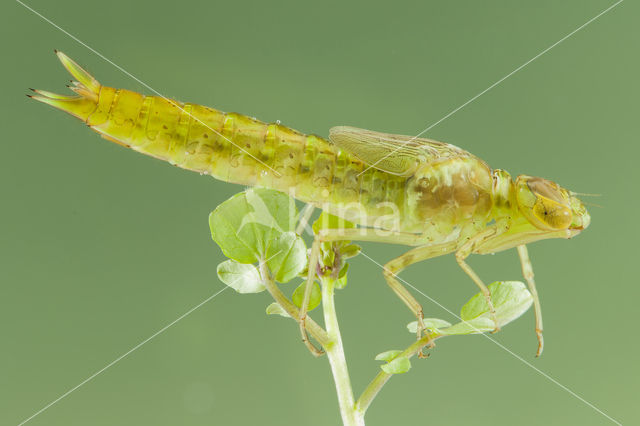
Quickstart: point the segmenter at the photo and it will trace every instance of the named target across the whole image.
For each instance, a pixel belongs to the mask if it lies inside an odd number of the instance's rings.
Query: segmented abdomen
[[[223,112],[196,104],[182,103],[155,96],[144,96],[133,92],[102,87],[98,109],[86,120],[90,126],[107,137],[143,153],[168,161],[177,166],[209,175],[224,181],[251,186],[257,185],[287,192],[298,199],[315,204],[354,221],[365,224],[363,217],[367,216],[369,226],[379,217],[391,214],[394,205],[401,209],[403,204],[405,179],[369,168],[356,158],[315,135],[306,135],[277,123],[268,124],[241,114]],[[345,214],[339,211],[345,206],[348,210]]]
[[[311,203],[358,223],[396,229],[406,213],[405,192],[407,180],[366,166],[358,159],[339,149],[324,139],[313,135],[305,135],[278,123],[268,124],[240,114],[226,113],[195,104],[183,103],[156,96],[144,96],[135,92],[103,86],[85,70],[63,53],[55,51],[63,66],[77,79],[70,88],[78,96],[66,96],[36,89],[32,99],[51,105],[84,121],[107,139],[169,162],[180,167],[211,175],[221,180],[246,185],[258,185],[286,192],[303,201]],[[377,219],[392,215],[395,219],[388,225]]]

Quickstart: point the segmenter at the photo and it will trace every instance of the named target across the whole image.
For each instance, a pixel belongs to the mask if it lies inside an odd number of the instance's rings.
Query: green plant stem
[[[364,426],[364,418],[356,409],[354,398],[341,338],[334,301],[334,288],[335,280],[325,277],[322,281],[322,300],[325,325],[330,341],[329,345],[324,347],[328,358],[336,387],[340,410],[344,426]]]
[[[299,310],[281,291],[276,284],[265,263],[261,261],[259,267],[261,278],[267,290],[278,304],[293,318],[299,318]],[[323,347],[329,346],[331,342],[330,338],[327,332],[308,316],[307,315],[306,324],[306,328],[313,338],[317,340]]]
[[[385,372],[381,370],[365,389],[362,393],[355,406],[356,411],[360,417],[364,418],[364,415],[372,402],[382,388],[393,375]],[[424,337],[416,341],[396,357],[405,357],[410,358],[417,354],[421,349],[429,343],[429,336],[424,336]],[[443,336],[432,334],[431,336],[431,340],[435,340]]]

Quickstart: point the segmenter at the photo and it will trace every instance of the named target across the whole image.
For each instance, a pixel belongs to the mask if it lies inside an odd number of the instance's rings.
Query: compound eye
[[[543,230],[559,230],[569,228],[573,219],[571,209],[562,191],[555,183],[541,178],[523,176],[518,179],[517,186],[517,200],[519,208],[526,218],[536,227]]]
[[[535,216],[548,227],[555,230],[566,229],[572,224],[572,215],[571,211],[567,206],[545,197],[539,194],[536,194],[536,201],[533,207],[532,211]]]

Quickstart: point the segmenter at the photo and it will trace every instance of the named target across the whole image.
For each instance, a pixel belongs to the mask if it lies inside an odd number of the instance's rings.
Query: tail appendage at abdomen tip
[[[65,96],[42,90],[31,89],[37,95],[26,95],[31,98],[50,105],[68,113],[84,121],[94,112],[97,106],[100,94],[101,84],[82,68],[63,53],[56,50],[55,52],[63,65],[77,81],[73,81],[67,87],[77,94],[77,96]]]
[[[63,53],[59,51],[54,51],[67,71],[77,80],[66,86],[78,96],[65,96],[41,90],[32,89],[37,95],[28,95],[33,99],[50,105],[80,119],[97,132],[107,139],[125,146],[131,146],[135,145],[132,139],[133,129],[136,124],[145,96],[134,92],[103,86],[85,70]]]

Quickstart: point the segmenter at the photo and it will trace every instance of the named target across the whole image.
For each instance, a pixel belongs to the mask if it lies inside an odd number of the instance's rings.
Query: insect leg
[[[495,309],[491,298],[491,294],[488,288],[480,278],[466,262],[465,259],[473,252],[474,248],[495,237],[499,234],[499,229],[493,226],[488,229],[476,235],[466,242],[456,253],[456,259],[459,265],[463,270],[474,282],[478,286],[485,298],[487,304],[489,308],[491,317],[494,322],[495,326],[493,333],[498,332],[500,328],[497,321]]]
[[[528,251],[525,245],[519,245],[517,248],[521,263],[523,275],[529,287],[530,292],[533,298],[536,325],[534,326],[538,341],[538,348],[536,354],[537,358],[541,355],[544,345],[543,334],[543,326],[540,301],[538,295],[534,279],[534,275],[531,262],[528,255]]]
[[[423,321],[424,317],[423,308],[411,293],[400,282],[397,278],[397,274],[402,270],[412,264],[455,251],[456,245],[455,241],[447,243],[435,245],[428,245],[415,248],[400,256],[388,262],[384,267],[383,273],[386,281],[390,287],[394,292],[416,316],[418,322],[417,333],[417,338],[419,341],[425,328]],[[424,358],[425,356],[421,350],[418,354],[419,358]],[[436,345],[429,341],[429,347],[432,348]]]
[[[308,309],[308,305],[316,274],[320,249],[320,246],[322,242],[317,234],[313,242],[309,258],[307,279],[305,285],[305,290],[302,303],[300,308],[298,322],[303,342],[314,356],[320,356],[324,353],[323,350],[317,348],[309,339],[306,329],[306,320]]]
[[[309,285],[305,287],[305,295],[302,306],[304,309],[304,317],[299,321],[299,325],[301,328],[301,333],[303,341],[314,356],[319,356],[323,354],[323,351],[317,348],[309,341],[307,332],[306,331],[306,314],[308,305],[308,301],[307,288],[311,289],[313,287]],[[306,204],[299,216],[299,220],[295,231],[297,235],[301,235],[304,231],[315,208],[312,204]],[[314,245],[312,248],[312,255],[309,260],[309,264],[312,264],[312,258],[315,252],[315,257],[313,263],[317,265],[318,248],[314,252],[315,243],[314,239]]]
[[[347,228],[343,229],[326,229],[322,230],[315,236],[308,262],[308,272],[307,279],[305,283],[305,290],[299,314],[298,321],[303,342],[314,356],[320,356],[323,352],[317,348],[310,342],[306,329],[306,321],[308,306],[312,288],[316,275],[319,259],[320,249],[322,242],[349,241],[353,240],[413,245],[420,239],[419,235],[395,232],[387,233],[387,235],[380,235],[380,230],[369,228]]]

